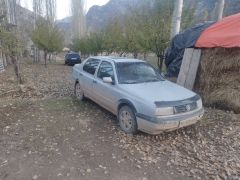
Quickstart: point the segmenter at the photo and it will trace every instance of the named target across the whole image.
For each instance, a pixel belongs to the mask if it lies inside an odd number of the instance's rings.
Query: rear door
[[[114,67],[112,63],[106,61],[102,61],[98,69],[98,71],[96,75],[96,79],[94,81],[93,85],[94,97],[99,104],[107,109],[113,113],[116,113],[117,99],[118,97],[116,89],[115,80],[115,76]],[[111,77],[113,81],[113,83],[112,84],[108,83],[104,83],[103,80],[104,77]]]
[[[94,76],[96,72],[96,70],[99,65],[100,61],[99,59],[93,59],[91,58],[86,61],[83,66],[83,70],[80,74],[79,77],[80,75],[81,82],[80,82],[83,89],[84,93],[87,97],[91,98],[95,97],[93,95],[93,84]]]

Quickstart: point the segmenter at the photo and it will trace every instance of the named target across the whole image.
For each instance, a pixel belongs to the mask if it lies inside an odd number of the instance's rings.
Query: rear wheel
[[[129,134],[136,134],[138,131],[136,117],[134,111],[128,106],[124,106],[122,107],[121,107],[118,113],[118,118],[120,125],[121,129],[125,132]]]
[[[84,95],[83,90],[79,82],[76,82],[75,85],[74,93],[76,98],[79,100],[83,100],[84,99]]]

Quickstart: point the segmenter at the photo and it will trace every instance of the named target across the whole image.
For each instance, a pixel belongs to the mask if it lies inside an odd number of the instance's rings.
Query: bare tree
[[[217,4],[218,8],[217,6],[218,17],[218,21],[222,19],[223,17],[224,8],[225,4],[225,0],[218,0],[219,2]]]
[[[19,56],[21,52],[21,43],[19,39],[19,33],[16,20],[16,0],[7,0],[3,1],[0,1],[1,6],[0,7],[6,11],[2,11],[0,20],[0,33],[1,51],[2,56],[7,56],[10,58],[14,68],[14,71],[18,81],[18,83],[22,83],[22,80],[20,72],[19,61]]]
[[[32,0],[33,7],[34,17],[34,31],[36,28],[36,24],[38,16],[41,16],[42,12],[42,5],[43,7],[42,2],[42,0]],[[33,61],[36,62],[40,61],[39,60],[39,54],[38,56],[39,52],[38,49],[35,45],[34,48],[34,52],[33,59],[34,57]]]
[[[175,4],[172,20],[171,34],[170,38],[172,39],[175,35],[179,33],[181,25],[182,10],[183,6],[183,0],[175,0]]]
[[[72,30],[73,38],[80,38],[84,37],[84,36],[86,32],[86,27],[85,20],[84,9],[85,1],[83,0],[71,0],[71,4],[72,20]]]
[[[47,21],[50,22],[50,25],[53,26],[56,16],[56,0],[32,0],[34,15],[34,31],[36,28],[36,24],[38,19],[44,17],[46,17]],[[39,61],[39,51],[37,47],[34,47],[34,60],[35,62]]]
[[[52,23],[54,23],[56,16],[56,0],[45,0],[45,4],[46,10],[45,8],[46,14],[46,19]]]

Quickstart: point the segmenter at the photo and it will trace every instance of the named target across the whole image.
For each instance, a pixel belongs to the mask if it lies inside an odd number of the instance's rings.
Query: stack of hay
[[[209,106],[213,106],[215,107],[233,111],[236,113],[240,113],[240,48],[233,48],[229,49],[219,48],[214,49],[208,49],[202,50],[202,55],[199,69],[195,86],[195,89],[202,97],[205,105]]]

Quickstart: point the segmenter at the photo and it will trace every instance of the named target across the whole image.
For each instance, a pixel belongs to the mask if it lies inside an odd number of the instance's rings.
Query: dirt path
[[[156,164],[143,164],[138,153],[129,151],[123,149],[124,144],[118,135],[121,134],[120,130],[117,125],[116,118],[90,101],[82,102],[81,103],[71,99],[49,99],[42,101],[38,101],[31,103],[24,103],[2,107],[1,105],[1,113],[15,111],[14,114],[1,116],[4,120],[1,124],[2,131],[0,144],[1,163],[0,177],[4,179],[29,179],[36,177],[39,179],[132,179],[144,179],[145,176],[149,179],[174,179],[181,176],[166,166],[166,158],[161,159],[163,161]]]
[[[217,110],[207,109],[204,119],[196,125],[170,133],[166,133],[158,136],[151,136],[143,133],[133,136],[124,134],[120,129],[115,117],[89,100],[78,102],[73,97],[73,89],[71,77],[71,67],[59,65],[52,65],[47,69],[37,65],[24,65],[25,85],[21,87],[16,86],[13,82],[10,70],[0,77],[0,93],[9,92],[0,98],[0,179],[12,180],[17,179],[39,179],[43,180],[66,179],[115,179],[151,180],[164,179],[238,179],[240,170],[240,124],[239,115]],[[13,94],[12,90],[17,90]]]

